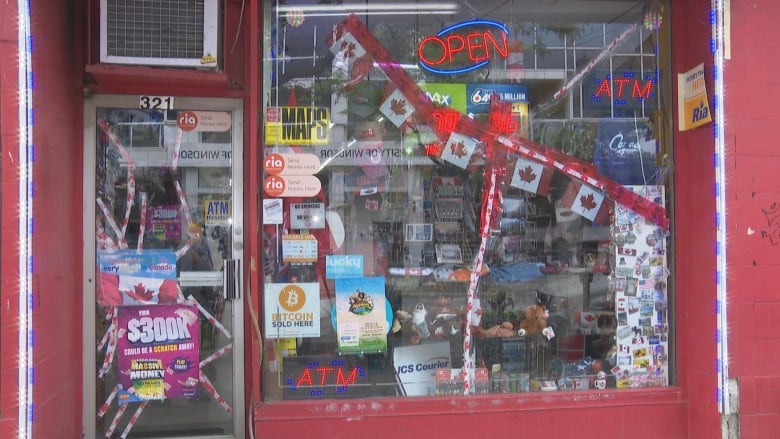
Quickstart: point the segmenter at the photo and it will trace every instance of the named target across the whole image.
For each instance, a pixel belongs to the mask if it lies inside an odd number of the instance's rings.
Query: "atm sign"
[[[330,120],[328,109],[323,107],[299,107],[276,107],[268,108],[266,112],[265,129],[265,142],[267,146],[286,145],[327,145],[329,141]]]
[[[231,201],[227,199],[223,200],[206,200],[204,204],[204,213],[205,225],[210,226],[220,226],[229,224],[231,217]]]

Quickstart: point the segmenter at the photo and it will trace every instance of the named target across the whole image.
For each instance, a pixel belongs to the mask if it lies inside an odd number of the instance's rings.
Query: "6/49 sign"
[[[282,145],[327,145],[329,141],[329,109],[321,107],[271,107],[266,110],[265,127],[265,142],[267,146]]]

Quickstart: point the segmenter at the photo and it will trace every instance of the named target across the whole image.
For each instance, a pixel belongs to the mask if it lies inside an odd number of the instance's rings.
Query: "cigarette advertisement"
[[[118,309],[117,319],[118,327],[117,350],[119,375],[117,396],[120,404],[153,400],[192,398],[198,397],[200,329],[197,305],[180,305],[124,306]]]

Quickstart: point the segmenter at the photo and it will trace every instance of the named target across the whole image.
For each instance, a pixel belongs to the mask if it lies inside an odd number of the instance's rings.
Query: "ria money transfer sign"
[[[120,404],[152,400],[160,400],[172,398],[193,398],[198,396],[199,368],[200,324],[196,305],[175,304],[177,305],[125,306],[118,308],[118,338],[117,345],[118,367],[118,400]]]

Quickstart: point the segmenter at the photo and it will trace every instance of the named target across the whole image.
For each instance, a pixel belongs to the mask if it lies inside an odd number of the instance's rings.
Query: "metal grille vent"
[[[162,58],[200,58],[203,54],[203,31],[204,1],[178,0],[109,0],[107,14],[107,46],[109,55],[118,56]]]
[[[193,65],[216,64],[216,46],[217,0],[102,0],[101,21],[101,57],[104,62],[111,62],[135,64],[183,65]]]

